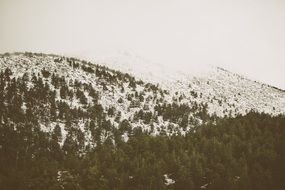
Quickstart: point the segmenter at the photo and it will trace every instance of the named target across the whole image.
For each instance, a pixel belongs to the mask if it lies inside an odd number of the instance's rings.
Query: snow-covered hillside
[[[95,106],[94,110],[103,109],[99,112],[104,115],[104,120],[117,129],[126,120],[131,124],[131,128],[140,128],[145,131],[149,131],[153,135],[164,133],[169,134],[184,133],[197,123],[206,122],[207,114],[205,105],[196,101],[195,98],[189,101],[184,99],[179,93],[171,94],[166,90],[156,85],[138,80],[128,74],[120,72],[88,62],[73,58],[69,58],[53,55],[25,53],[17,53],[13,54],[5,54],[0,57],[0,72],[10,73],[7,69],[11,70],[12,74],[9,78],[27,82],[27,88],[31,90],[36,85],[36,81],[42,80],[47,89],[55,94],[55,109],[59,110],[62,103],[66,104],[70,109],[74,109],[82,111],[87,115],[91,115],[90,110]],[[48,126],[43,126],[44,130],[48,129],[52,130],[56,123],[64,128],[65,119],[60,119],[52,122],[48,122]],[[74,124],[83,130],[85,123],[79,119]],[[27,112],[23,101],[23,112]],[[62,81],[57,86],[55,80]],[[184,126],[180,127],[183,118]],[[50,107],[48,101],[46,107]],[[50,120],[49,116],[44,120]],[[125,133],[124,139],[128,138]],[[181,113],[176,113],[177,109]],[[108,132],[104,134],[108,137]],[[48,73],[46,77],[44,73]],[[65,133],[63,128],[62,133]]]
[[[118,52],[108,55],[104,55],[92,57],[92,55],[88,56],[90,59],[95,60],[100,64],[124,72],[129,73],[140,79],[154,84],[158,84],[164,89],[168,90],[171,95],[179,94],[183,95],[187,99],[193,99],[190,93],[194,91],[198,95],[195,99],[199,102],[204,103],[208,105],[208,110],[210,114],[215,114],[222,117],[226,115],[231,116],[238,114],[245,114],[251,110],[276,115],[285,113],[285,91],[262,83],[251,80],[243,76],[233,73],[222,68],[216,67],[211,65],[202,67],[198,65],[190,66],[186,69],[173,66],[172,67],[153,62],[135,54],[126,51],[122,52]]]
[[[20,128],[24,122],[50,135],[61,134],[57,141],[62,148],[71,141],[77,139],[77,145],[82,154],[87,150],[103,142],[127,141],[138,134],[145,134],[155,136],[167,136],[184,135],[189,132],[194,131],[203,124],[214,124],[219,121],[218,117],[234,117],[240,114],[245,114],[250,111],[263,112],[274,115],[285,114],[285,92],[265,84],[255,82],[220,68],[213,67],[203,74],[188,75],[182,72],[177,72],[173,75],[171,69],[164,75],[158,66],[153,70],[153,64],[146,65],[143,60],[136,66],[137,70],[133,70],[132,63],[136,63],[136,58],[130,59],[124,64],[123,59],[118,59],[114,62],[107,62],[114,70],[98,64],[103,62],[89,62],[73,58],[53,55],[26,53],[0,54],[0,125],[4,123],[9,124],[19,123]],[[170,179],[165,176],[166,182],[171,183]],[[145,70],[139,70],[141,66]],[[126,68],[128,73],[123,72]]]
[[[5,70],[5,68],[10,68],[16,78],[21,77],[26,73],[30,75],[34,74],[38,75],[45,69],[52,73],[53,71],[68,81],[73,81],[77,80],[85,84],[91,85],[100,95],[99,102],[105,110],[114,108],[116,114],[120,114],[120,121],[126,119],[132,122],[132,127],[141,126],[145,129],[150,129],[153,125],[152,133],[160,133],[155,129],[159,129],[163,126],[170,126],[178,128],[180,120],[170,120],[166,118],[162,118],[163,114],[169,107],[173,108],[173,104],[180,106],[187,105],[189,108],[186,114],[189,121],[185,128],[186,130],[194,123],[200,123],[205,120],[204,116],[205,112],[212,116],[217,116],[221,117],[228,116],[233,117],[239,114],[245,114],[252,110],[259,112],[263,112],[275,115],[285,113],[285,92],[265,84],[259,83],[217,67],[210,66],[206,68],[192,69],[184,71],[178,68],[166,68],[161,65],[153,63],[133,54],[125,52],[103,57],[97,57],[97,60],[90,62],[53,55],[35,54],[25,54],[19,53],[0,56],[0,70]],[[144,122],[136,117],[141,110],[151,113],[151,122]],[[69,103],[71,107],[83,107],[78,100],[63,100]],[[120,123],[110,116],[110,120],[116,127]],[[92,104],[92,98],[85,92],[88,104]],[[84,69],[75,69],[70,65],[75,63]],[[51,79],[46,79],[52,89],[55,89],[51,84]],[[100,70],[104,73],[103,77],[97,74]],[[111,68],[102,67],[98,65],[103,65]],[[121,76],[127,76],[127,79],[122,78]],[[92,72],[87,72],[90,67]],[[59,96],[57,99],[62,100]],[[56,89],[58,93],[60,89]]]

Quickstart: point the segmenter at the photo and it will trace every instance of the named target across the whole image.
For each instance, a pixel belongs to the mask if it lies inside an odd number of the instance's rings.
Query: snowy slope
[[[252,110],[259,112],[263,112],[274,115],[285,114],[285,92],[265,84],[259,83],[217,67],[209,67],[203,70],[180,71],[149,62],[140,57],[125,53],[112,56],[92,62],[54,55],[22,53],[0,55],[0,72],[4,72],[8,68],[13,72],[12,78],[21,79],[25,75],[29,76],[27,87],[33,87],[32,76],[43,76],[42,71],[47,70],[52,74],[65,79],[69,90],[76,92],[74,81],[80,81],[84,86],[80,88],[83,92],[87,102],[83,105],[79,98],[61,98],[60,89],[52,84],[52,77],[45,78],[44,82],[49,86],[51,90],[56,92],[56,101],[67,103],[73,109],[80,109],[87,113],[94,104],[91,96],[86,87],[91,85],[98,95],[98,104],[102,107],[105,119],[112,126],[117,129],[124,121],[128,121],[132,130],[140,129],[152,135],[161,134],[165,135],[184,134],[194,126],[205,123],[215,121],[215,116],[223,117],[227,116],[234,117],[239,114],[245,114]],[[40,122],[42,131],[52,132],[56,124],[60,126],[63,137],[61,144],[62,146],[68,133],[65,118],[49,122]],[[90,119],[73,121],[72,127],[80,130],[85,136],[85,145],[94,146],[90,129],[85,128]],[[112,127],[100,134],[103,141],[112,135]],[[122,139],[127,140],[132,132],[122,133]],[[25,102],[22,106],[25,113]],[[86,68],[92,69],[89,73]],[[79,65],[74,68],[74,64]]]
[[[76,91],[73,84],[76,80],[88,86],[91,85],[99,94],[98,102],[103,109],[104,114],[106,114],[107,119],[114,127],[118,127],[123,120],[128,120],[133,128],[141,127],[145,131],[149,131],[153,136],[162,132],[168,134],[174,134],[178,132],[183,133],[196,123],[202,122],[199,115],[193,115],[200,113],[203,106],[194,100],[190,101],[184,101],[192,110],[188,117],[191,118],[192,123],[189,122],[183,129],[179,127],[178,122],[169,120],[169,118],[164,118],[155,111],[155,106],[170,105],[175,102],[178,106],[182,103],[176,100],[178,95],[171,95],[164,90],[152,84],[136,80],[127,74],[118,72],[99,65],[77,59],[54,55],[22,53],[17,53],[13,54],[0,55],[0,71],[3,72],[8,68],[13,72],[11,78],[22,79],[24,75],[28,75],[29,80],[28,87],[34,84],[31,82],[32,76],[42,76],[42,71],[45,70],[64,78],[67,82],[69,90]],[[64,99],[60,97],[60,90],[55,88],[51,81],[51,76],[43,81],[52,89],[56,91],[56,100],[66,102],[72,108],[80,108],[87,112],[86,106],[92,106],[92,99],[84,87],[80,90],[85,90],[84,94],[87,99],[87,105],[82,105],[78,99]],[[59,123],[55,123],[50,126],[42,126],[43,131],[53,130],[53,126],[57,124],[61,125],[63,121],[59,121]],[[83,66],[92,70],[94,72],[87,72],[82,69]],[[112,116],[108,116],[108,109],[114,109]],[[81,129],[84,124],[79,120],[76,125],[79,125]],[[76,68],[71,64],[77,64],[80,65]],[[147,114],[150,119],[145,119]]]
[[[108,55],[91,57],[87,58],[97,64],[106,66],[112,69],[118,70],[124,73],[128,73],[145,82],[149,82],[153,84],[158,84],[161,89],[168,92],[164,97],[165,102],[170,103],[182,97],[180,104],[185,103],[194,102],[207,105],[208,109],[208,113],[223,117],[224,116],[234,116],[237,114],[244,114],[252,110],[263,112],[275,115],[285,113],[285,92],[270,86],[250,80],[237,74],[212,66],[197,69],[191,68],[187,71],[177,68],[166,67],[156,63],[154,63],[132,53],[124,52],[119,52]],[[23,55],[14,55],[4,63],[2,58],[1,66],[9,67],[16,62],[38,63],[32,67],[29,68],[29,72],[34,72],[34,70],[45,68],[52,70],[58,69],[59,65],[61,71],[67,78],[76,79],[86,83],[91,83],[98,91],[102,91],[102,87],[97,85],[98,79],[92,77],[92,75],[87,75],[82,71],[76,70],[72,70],[64,63],[58,63],[56,67],[53,63],[55,58],[51,56],[43,57],[40,56],[29,58]],[[125,98],[127,93],[131,93],[131,89],[122,94],[118,88],[115,88],[110,84],[109,88],[113,88],[115,92],[103,93],[101,101],[103,106],[107,108],[113,105],[117,101],[119,97]],[[116,107],[123,113],[123,117],[128,118],[133,114],[128,113],[128,106],[120,105]],[[20,75],[23,74],[25,68],[23,65],[20,70],[13,69]],[[137,87],[138,92],[142,91],[143,87]],[[153,92],[148,95],[153,96]]]
[[[285,113],[285,92],[268,85],[254,81],[242,76],[214,66],[200,67],[191,67],[187,70],[182,68],[170,67],[157,63],[152,62],[132,53],[124,51],[126,52],[118,52],[107,55],[94,56],[90,55],[86,57],[99,63],[123,72],[129,73],[142,80],[156,84],[157,83],[163,88],[169,90],[171,95],[177,93],[185,95],[187,99],[193,99],[189,92],[194,91],[200,96],[196,98],[198,102],[207,103],[209,113],[224,116],[226,115],[233,116],[237,114],[244,114],[251,110],[267,113],[275,115]]]

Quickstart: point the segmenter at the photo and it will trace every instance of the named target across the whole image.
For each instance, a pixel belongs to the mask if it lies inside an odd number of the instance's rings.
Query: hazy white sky
[[[211,64],[220,66],[230,70],[279,87],[285,89],[285,0],[280,0],[0,0],[0,52],[29,51],[46,52],[74,55],[83,55],[107,49],[130,50],[156,62],[187,68],[191,65],[199,66],[206,64]]]

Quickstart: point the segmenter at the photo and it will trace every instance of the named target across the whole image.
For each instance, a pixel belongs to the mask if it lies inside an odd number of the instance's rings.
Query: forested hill
[[[281,115],[269,115],[250,111],[244,116],[237,113],[226,115],[223,119],[208,111],[208,103],[198,98],[204,96],[191,88],[187,96],[178,92],[174,93],[168,89],[163,89],[160,85],[156,85],[139,80],[130,75],[88,62],[72,58],[50,55],[27,53],[17,53],[0,55],[0,187],[6,190],[45,189],[76,189],[80,190],[97,189],[231,189],[285,189],[285,184],[282,178],[285,174],[285,118]]]

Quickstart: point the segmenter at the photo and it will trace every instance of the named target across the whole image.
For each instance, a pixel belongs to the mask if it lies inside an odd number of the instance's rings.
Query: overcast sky
[[[279,0],[0,0],[0,52],[31,51],[85,56],[104,49],[130,50],[153,61],[182,67],[186,69],[195,66],[210,64],[220,66],[235,72],[243,74],[251,78],[285,89],[285,0]]]

